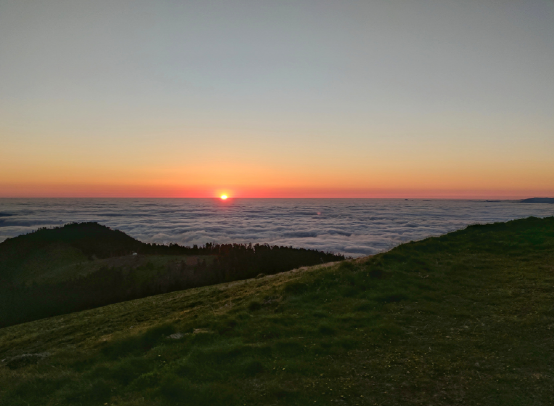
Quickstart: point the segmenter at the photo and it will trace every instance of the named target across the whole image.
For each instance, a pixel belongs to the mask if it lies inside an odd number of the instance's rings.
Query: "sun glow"
[[[220,196],[221,200],[225,200],[229,197],[228,196],[224,194]]]

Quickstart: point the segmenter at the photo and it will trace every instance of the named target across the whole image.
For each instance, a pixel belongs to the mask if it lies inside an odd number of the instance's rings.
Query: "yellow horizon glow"
[[[223,194],[237,198],[351,197],[370,198],[502,198],[546,197],[554,195],[554,162],[551,158],[551,139],[529,140],[516,135],[524,132],[525,126],[510,128],[501,127],[488,140],[485,132],[474,129],[461,137],[459,133],[447,140],[440,137],[450,131],[447,126],[439,127],[425,136],[413,129],[400,138],[383,126],[379,136],[341,140],[339,132],[328,134],[322,139],[300,134],[296,140],[266,138],[262,141],[232,132],[225,138],[218,132],[204,138],[180,138],[175,134],[157,139],[138,132],[127,144],[113,145],[106,138],[74,138],[68,133],[41,132],[45,138],[34,138],[29,134],[19,137],[17,132],[0,128],[0,135],[5,135],[0,152],[0,197],[121,197],[220,198]],[[546,135],[545,129],[537,128],[534,132]],[[503,142],[505,136],[511,142]]]

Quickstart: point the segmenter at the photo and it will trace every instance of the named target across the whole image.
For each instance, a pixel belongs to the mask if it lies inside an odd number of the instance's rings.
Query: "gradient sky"
[[[504,197],[554,196],[554,1],[547,0],[265,1],[166,1],[0,0],[0,197],[63,196],[205,197],[226,193],[233,197]]]

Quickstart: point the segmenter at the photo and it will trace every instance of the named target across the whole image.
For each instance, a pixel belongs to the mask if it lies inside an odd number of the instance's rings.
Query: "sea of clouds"
[[[389,249],[399,244],[460,229],[471,224],[504,221],[531,216],[541,217],[554,216],[554,204],[527,204],[510,201],[491,202],[472,200],[335,199],[230,199],[226,201],[215,199],[0,199],[0,241],[44,227],[58,226],[71,222],[94,221],[122,231],[144,242],[173,243],[184,245],[201,245],[208,242],[225,243],[264,243],[309,248],[340,253],[354,257],[373,254]]]

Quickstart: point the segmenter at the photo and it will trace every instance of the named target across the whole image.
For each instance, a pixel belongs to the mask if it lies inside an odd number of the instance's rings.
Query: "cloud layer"
[[[354,257],[378,253],[402,243],[444,233],[462,228],[470,224],[503,221],[531,216],[543,217],[554,215],[554,206],[546,204],[524,204],[507,201],[500,202],[431,200],[369,199],[236,199],[223,202],[215,199],[0,199],[0,241],[44,227],[59,226],[69,222],[95,221],[126,233],[144,242],[175,243],[186,245],[203,244],[207,242],[226,243],[230,242],[261,243],[309,248],[340,253]]]

